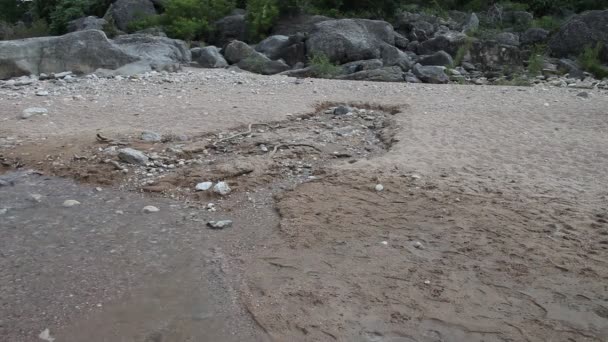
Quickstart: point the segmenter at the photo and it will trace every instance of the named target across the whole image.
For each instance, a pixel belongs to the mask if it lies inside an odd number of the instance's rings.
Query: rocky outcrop
[[[441,84],[449,82],[449,78],[445,71],[445,67],[439,66],[424,66],[420,64],[416,64],[412,70],[414,75],[421,80],[426,83],[432,83]]]
[[[582,52],[586,46],[595,46],[598,42],[604,45],[601,57],[604,62],[608,62],[608,10],[597,11],[590,11],[574,16],[564,24],[552,38],[549,43],[549,47],[554,55],[559,57],[576,56]]]
[[[89,16],[87,17],[80,18],[69,22],[67,28],[69,32],[73,32],[87,30],[103,30],[105,25],[107,25],[107,20],[93,16]]]
[[[522,45],[529,45],[540,44],[545,43],[549,36],[550,32],[544,29],[540,28],[530,28],[521,35],[520,40]]]
[[[359,19],[343,19],[324,21],[316,24],[309,37],[306,43],[307,51],[309,55],[322,54],[326,56],[333,62],[340,64],[353,61],[380,58],[381,56],[381,47],[387,44],[393,46],[395,43],[395,37],[393,27],[386,22],[373,20]]]
[[[129,24],[146,17],[157,14],[153,3],[149,0],[118,0],[113,2],[103,18],[114,24],[120,31],[127,31]]]
[[[235,40],[226,46],[223,52],[226,59],[230,63],[235,64],[241,69],[266,75],[276,74],[288,70],[289,66],[282,61],[273,61],[266,56],[256,51],[250,46],[243,42]]]
[[[215,22],[215,30],[213,35],[210,39],[210,42],[217,46],[222,47],[234,40],[245,41],[247,40],[247,27],[246,14],[237,11],[237,14],[227,16]]]
[[[523,64],[522,59],[521,52],[518,47],[501,44],[493,40],[487,41],[478,41],[474,42],[470,51],[472,62],[481,66],[483,70],[503,70],[505,66],[520,66]]]
[[[435,66],[451,66],[454,62],[452,58],[449,54],[444,51],[439,51],[431,55],[423,56],[419,59],[418,63],[424,66],[426,65]]]
[[[229,66],[227,62],[220,52],[220,49],[214,46],[208,46],[201,48],[195,48],[191,50],[192,56],[192,61],[198,63],[200,67],[207,68],[224,68]]]
[[[178,40],[162,37],[143,34],[121,35],[112,42],[128,53],[134,56],[138,56],[141,60],[150,64],[153,69],[164,69],[164,65],[181,64],[188,64],[191,60],[191,54],[185,42]]]
[[[71,33],[63,36],[35,38],[21,40],[0,42],[0,80],[18,76],[45,73],[49,74],[70,71],[77,73],[90,73],[99,68],[114,69],[139,60],[138,56],[131,54],[111,42],[102,31],[90,30]]]

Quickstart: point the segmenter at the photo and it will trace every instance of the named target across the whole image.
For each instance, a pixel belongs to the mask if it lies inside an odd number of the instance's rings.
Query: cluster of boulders
[[[50,37],[0,43],[0,79],[32,74],[62,72],[89,73],[103,69],[108,74],[131,74],[155,70],[173,71],[187,63],[206,68],[238,67],[243,70],[266,75],[279,74],[297,77],[328,77],[340,79],[398,82],[502,84],[524,75],[532,82],[573,83],[567,80],[591,79],[591,75],[582,71],[575,58],[585,47],[599,42],[608,47],[608,10],[586,12],[572,17],[558,30],[552,32],[532,26],[533,14],[523,11],[506,11],[497,5],[482,14],[449,11],[449,16],[443,17],[422,13],[401,12],[393,24],[384,21],[361,19],[332,19],[327,17],[302,15],[280,21],[273,29],[273,35],[254,45],[248,44],[246,13],[239,9],[216,22],[214,32],[207,42],[214,44],[187,49],[184,42],[167,38],[158,27],[130,35],[120,35],[111,41],[99,30],[110,24],[118,30],[126,30],[129,24],[145,15],[156,14],[163,1],[141,0],[118,0],[112,4],[104,18],[87,17],[70,22],[70,30],[76,31],[61,37]],[[542,58],[541,75],[528,75],[526,69],[532,58]],[[548,46],[553,57],[535,55],[538,44]],[[602,62],[608,62],[608,49],[604,48],[601,54]],[[492,30],[487,27],[502,28]]]

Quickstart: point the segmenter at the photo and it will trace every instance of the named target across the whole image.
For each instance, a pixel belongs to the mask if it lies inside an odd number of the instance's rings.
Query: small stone
[[[123,215],[125,213],[121,210],[116,210],[115,213],[119,215]]]
[[[213,186],[213,182],[200,182],[202,183],[198,183],[195,188],[196,191],[206,191],[212,188]]]
[[[220,221],[210,221],[206,224],[212,229],[222,229],[231,227],[233,223],[233,221],[229,220],[222,220]]]
[[[345,115],[352,112],[353,111],[352,108],[345,106],[341,105],[341,106],[336,107],[333,112],[334,115]]]
[[[39,340],[40,339],[48,342],[52,342],[56,339],[50,335],[50,331],[48,328],[44,330],[38,335]]]
[[[419,175],[417,174],[413,174],[412,173],[411,178],[417,180],[423,178]]]
[[[46,108],[34,107],[30,107],[32,108],[28,108],[23,111],[20,117],[22,119],[27,119],[34,116],[40,115],[44,115],[48,114],[48,110]]]
[[[63,207],[70,208],[68,207],[73,207],[81,204],[81,203],[75,200],[67,200],[63,202]]]
[[[101,187],[97,187],[94,189],[98,192],[101,192],[102,190],[102,188]]]
[[[43,196],[39,194],[31,194],[30,197],[30,199],[34,201],[35,202],[36,202],[40,203],[41,201]]]
[[[141,138],[143,141],[150,142],[160,142],[162,139],[162,135],[158,133],[151,131],[145,131],[141,133]]]
[[[430,285],[431,284],[430,280],[425,280],[424,283],[426,285]]]
[[[36,96],[48,96],[49,94],[49,92],[47,91],[38,91],[34,94],[36,94]]]
[[[386,245],[388,245],[388,241],[382,241],[381,244]]]
[[[160,209],[154,206],[147,206],[143,208],[142,212],[145,213],[155,213],[160,211]]]
[[[268,152],[268,148],[265,144],[261,144],[260,146],[260,150],[263,152]]]
[[[382,184],[378,184],[375,186],[375,190],[379,192],[383,191],[384,190],[384,186]]]
[[[589,98],[590,96],[591,95],[587,92],[584,91],[579,93],[578,92],[577,96],[583,98]]]
[[[549,103],[544,103],[545,108],[546,107],[549,107]]]
[[[1,209],[0,210],[0,216],[5,215],[8,211],[8,209],[7,208],[3,208]]]
[[[230,194],[232,190],[231,189],[226,182],[219,182],[213,187],[213,191],[218,194],[224,196]]]
[[[418,249],[422,249],[423,247],[422,243],[418,241],[417,240],[414,244],[414,247]]]
[[[134,164],[145,165],[148,161],[148,157],[142,152],[138,150],[130,148],[125,148],[118,151],[118,158],[123,161],[127,163]]]

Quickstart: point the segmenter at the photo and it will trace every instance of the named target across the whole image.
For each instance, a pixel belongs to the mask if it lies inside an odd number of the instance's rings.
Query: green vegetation
[[[309,64],[314,72],[316,73],[318,77],[332,78],[340,74],[341,70],[341,67],[333,64],[327,56],[321,53],[319,53],[312,56],[309,61]]]
[[[463,61],[465,57],[469,52],[472,47],[473,42],[472,38],[468,37],[463,45],[459,47],[453,60],[453,65],[452,67],[460,66]]]
[[[263,39],[279,17],[279,11],[278,0],[249,0],[247,3],[247,19],[249,31],[249,35],[251,39],[259,40]]]
[[[537,76],[542,74],[542,72],[544,61],[544,57],[546,50],[546,46],[541,45],[537,45],[533,47],[528,63],[528,67],[527,69],[529,74],[533,76]]]
[[[599,79],[608,78],[608,68],[602,65],[600,59],[600,54],[604,47],[601,43],[597,43],[595,47],[591,46],[587,46],[581,54],[578,60],[581,66],[585,71],[589,72]]]
[[[542,28],[546,30],[551,31],[558,29],[564,21],[554,16],[552,16],[546,15],[548,16],[543,16],[539,18],[534,19],[532,26],[538,28]]]

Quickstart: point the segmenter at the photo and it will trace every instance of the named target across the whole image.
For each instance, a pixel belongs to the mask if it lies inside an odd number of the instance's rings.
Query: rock
[[[215,29],[214,33],[210,38],[210,42],[214,45],[221,47],[234,40],[245,41],[247,40],[247,22],[245,14],[237,14],[233,15],[227,16],[215,22]]]
[[[405,82],[410,83],[422,83],[422,81],[413,74],[414,73],[409,72],[405,74]]]
[[[35,202],[39,203],[43,200],[42,199],[43,196],[39,194],[30,194],[29,199]]]
[[[378,69],[369,70],[365,70],[351,74],[339,76],[336,79],[349,80],[375,81],[377,82],[403,82],[405,79],[404,72],[401,67],[395,66],[390,67],[385,67]]]
[[[48,110],[46,108],[34,107],[30,107],[32,108],[28,108],[23,111],[20,117],[22,119],[28,119],[31,117],[38,115],[44,115],[48,114]]]
[[[291,36],[299,33],[306,34],[310,33],[314,28],[314,24],[325,21],[331,20],[333,19],[325,16],[317,15],[298,14],[298,15],[285,17],[281,19],[274,25],[273,30],[273,35],[280,35]]]
[[[502,32],[498,34],[493,38],[500,44],[514,46],[519,46],[520,44],[519,40],[519,36],[513,33],[509,32]]]
[[[449,78],[445,71],[445,67],[439,66],[424,66],[420,64],[416,64],[413,68],[414,75],[424,82],[427,83],[449,83]]]
[[[44,341],[49,342],[54,342],[55,340],[55,338],[50,334],[50,330],[47,328],[41,332],[38,336],[38,338]]]
[[[81,203],[75,200],[67,200],[63,202],[63,207],[69,208],[72,207],[80,205]]]
[[[480,22],[478,16],[474,13],[470,13],[462,24],[461,28],[461,32],[466,33],[464,34],[471,33],[472,33],[478,30]]]
[[[350,107],[342,105],[340,105],[333,110],[333,114],[336,115],[345,115],[353,112],[353,109]]]
[[[382,60],[385,67],[398,66],[404,71],[409,71],[414,64],[409,55],[395,47],[387,44],[382,44],[380,50]]]
[[[233,221],[229,220],[223,220],[219,221],[209,221],[207,224],[209,228],[214,229],[222,229],[231,227],[233,225]]]
[[[220,52],[220,49],[214,46],[209,46],[202,48],[198,48],[192,49],[192,60],[198,63],[201,67],[206,68],[224,68],[228,67],[228,63],[225,59]]]
[[[124,148],[119,150],[118,151],[118,158],[124,162],[131,164],[144,165],[148,162],[149,158],[142,152],[138,150],[130,148]]]
[[[414,247],[418,249],[422,249],[423,247],[422,243],[418,241],[417,240],[414,244]]]
[[[565,59],[560,59],[558,62],[558,69],[567,73],[568,73],[571,78],[584,79],[585,77],[584,73],[579,66],[578,63],[572,60],[564,58]]]
[[[259,52],[255,51],[252,47],[241,41],[236,40],[228,44],[224,50],[224,55],[227,61],[234,63],[241,69],[253,72],[267,75],[276,74],[288,70],[289,66],[285,63],[281,61],[273,61]]]
[[[73,32],[87,30],[103,30],[106,25],[109,23],[104,19],[93,16],[87,16],[89,17],[84,17],[73,20],[69,22],[67,28],[68,32]]]
[[[600,57],[603,62],[608,62],[608,9],[602,10],[588,11],[572,17],[564,24],[560,28],[553,36],[549,42],[549,47],[553,55],[560,57],[577,56],[588,46],[594,46],[598,43],[603,44],[603,49]]]
[[[402,50],[406,50],[410,41],[407,38],[400,34],[396,32],[395,33],[395,47],[396,47]]]
[[[518,47],[499,44],[498,42],[490,40],[491,41],[478,41],[474,42],[470,51],[472,62],[482,66],[484,70],[503,70],[505,66],[523,66],[521,52]]]
[[[136,56],[130,55],[122,49],[112,44],[102,31],[86,30],[67,34],[63,36],[34,38],[20,40],[0,42],[0,80],[18,76],[44,73],[48,74],[62,72],[68,70],[79,73],[89,73],[99,68],[115,69],[140,59]]]
[[[322,54],[328,57],[332,62],[341,64],[353,61],[381,58],[381,54],[380,50],[382,46],[387,44],[393,47],[395,42],[395,33],[392,26],[388,22],[363,19],[342,19],[340,20],[329,20],[316,23],[306,43],[307,52],[309,55]]]
[[[213,186],[213,182],[201,182],[203,183],[198,183],[195,188],[196,191],[206,191],[212,188]]]
[[[167,37],[167,34],[164,32],[162,27],[150,27],[145,29],[137,31],[133,34],[143,34],[162,37]]]
[[[454,61],[450,55],[444,51],[439,51],[431,55],[421,57],[418,62],[422,65],[448,66],[453,65]]]
[[[5,215],[8,211],[8,209],[7,208],[3,208],[1,209],[0,210],[0,216]]]
[[[460,32],[454,31],[450,31],[438,35],[428,40],[423,42],[418,46],[417,50],[418,54],[425,55],[429,55],[442,50],[446,52],[451,55],[455,55],[460,47],[464,45],[469,38],[464,34]]]
[[[141,59],[141,61],[150,66],[154,70],[165,70],[166,65],[175,65],[186,64],[191,61],[191,54],[185,42],[179,40],[144,34],[122,35],[112,41],[126,52]]]
[[[384,186],[382,184],[378,184],[375,186],[375,190],[378,192],[380,192],[384,190]]]
[[[218,194],[224,196],[225,196],[231,193],[232,190],[231,189],[226,182],[219,182],[213,187],[213,191]]]
[[[142,212],[147,214],[150,213],[156,213],[160,211],[160,209],[154,206],[145,206],[142,210]]]
[[[544,29],[540,28],[530,28],[521,35],[520,40],[522,45],[533,45],[543,43],[545,43],[548,37],[550,32]]]
[[[49,95],[49,92],[47,91],[38,91],[34,94],[36,94],[36,96],[42,96],[40,97],[47,96]]]
[[[532,26],[533,18],[533,14],[529,12],[523,11],[504,11],[502,18],[502,22],[503,26],[510,26],[518,30],[522,29],[526,29]]]
[[[151,131],[145,131],[141,133],[141,140],[148,142],[160,142],[162,139],[162,135],[158,133]]]
[[[578,92],[577,96],[583,98],[589,98],[590,96],[591,95],[587,92],[584,91],[579,93]]]
[[[273,35],[275,36],[270,36],[262,41],[256,45],[255,50],[265,55],[269,58],[273,60],[279,59],[282,51],[285,48],[290,44],[290,40],[288,36],[280,35]]]
[[[119,30],[127,32],[130,24],[145,17],[157,14],[153,3],[149,0],[117,0],[111,4],[104,17],[107,21],[113,23]]]
[[[345,74],[350,74],[366,70],[380,69],[383,65],[383,62],[378,59],[373,59],[371,60],[367,60],[350,62],[342,65],[341,66]]]

